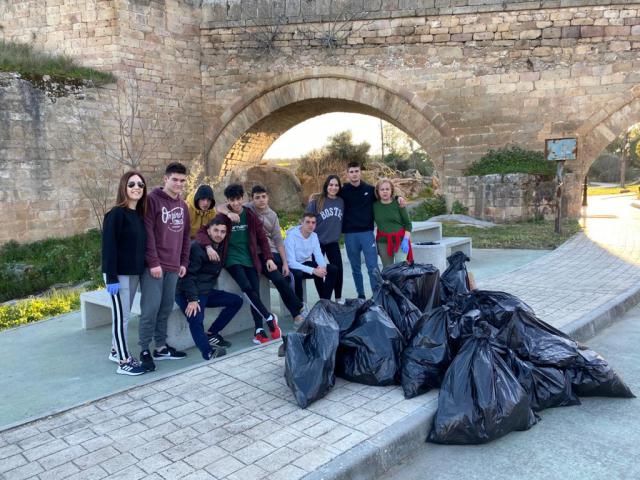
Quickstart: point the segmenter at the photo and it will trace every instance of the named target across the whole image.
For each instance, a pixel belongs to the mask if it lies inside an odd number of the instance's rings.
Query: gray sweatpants
[[[148,267],[140,277],[141,291],[141,314],[139,324],[139,344],[142,351],[148,350],[152,340],[154,340],[156,348],[166,344],[168,318],[172,311],[175,299],[175,293],[178,276],[177,272],[167,272],[163,271],[162,277],[158,279],[151,277]]]

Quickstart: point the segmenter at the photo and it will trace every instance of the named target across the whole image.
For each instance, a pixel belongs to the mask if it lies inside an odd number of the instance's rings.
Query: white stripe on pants
[[[128,323],[130,318],[131,307],[139,284],[139,276],[135,275],[118,275],[118,280],[120,287],[118,294],[111,297],[112,301],[112,349],[116,350],[120,361],[125,361],[130,357],[127,340]]]

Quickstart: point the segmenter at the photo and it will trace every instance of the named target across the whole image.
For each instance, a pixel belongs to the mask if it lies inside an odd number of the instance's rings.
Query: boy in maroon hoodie
[[[142,351],[140,357],[142,366],[148,371],[155,370],[154,360],[173,360],[185,358],[186,354],[175,349],[166,344],[168,318],[173,308],[177,280],[185,275],[189,263],[190,241],[189,235],[190,227],[187,204],[180,197],[186,180],[187,168],[179,163],[171,163],[166,167],[163,179],[165,186],[155,188],[148,196],[147,210],[144,220],[147,237],[147,243],[145,255],[145,270],[140,279],[141,287],[141,312],[139,324],[139,344]],[[156,344],[152,355],[149,349],[152,338]]]

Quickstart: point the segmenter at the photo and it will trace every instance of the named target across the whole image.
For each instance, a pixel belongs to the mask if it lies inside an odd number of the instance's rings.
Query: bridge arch
[[[310,69],[277,77],[249,91],[241,92],[240,99],[228,108],[214,123],[207,134],[208,141],[204,161],[209,175],[222,175],[235,168],[257,164],[271,144],[282,134],[292,127],[314,116],[337,111],[366,114],[384,119],[412,136],[430,156],[436,168],[442,171],[442,155],[445,138],[451,134],[445,119],[410,90],[381,75],[354,68],[337,68],[327,67]]]
[[[632,125],[640,122],[640,86],[636,86],[626,94],[622,95],[617,101],[606,104],[600,111],[581,126],[576,132],[579,139],[579,156],[581,160],[582,173],[586,174],[593,163],[604,149],[623,132]]]

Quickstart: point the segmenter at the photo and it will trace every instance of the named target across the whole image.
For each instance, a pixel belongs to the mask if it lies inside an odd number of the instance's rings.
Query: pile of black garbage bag
[[[304,408],[328,393],[335,383],[336,375],[351,381],[378,386],[400,384],[407,399],[439,387],[438,407],[427,441],[448,444],[476,444],[489,442],[515,430],[526,430],[539,421],[538,412],[546,408],[580,404],[579,396],[635,397],[632,392],[602,357],[536,317],[532,309],[518,298],[505,292],[470,290],[466,265],[469,260],[463,253],[457,252],[448,258],[449,266],[442,275],[432,265],[400,263],[386,267],[381,274],[380,285],[370,300],[349,300],[343,305],[326,300],[319,301],[313,308],[301,328],[285,337],[285,378],[300,407]]]

